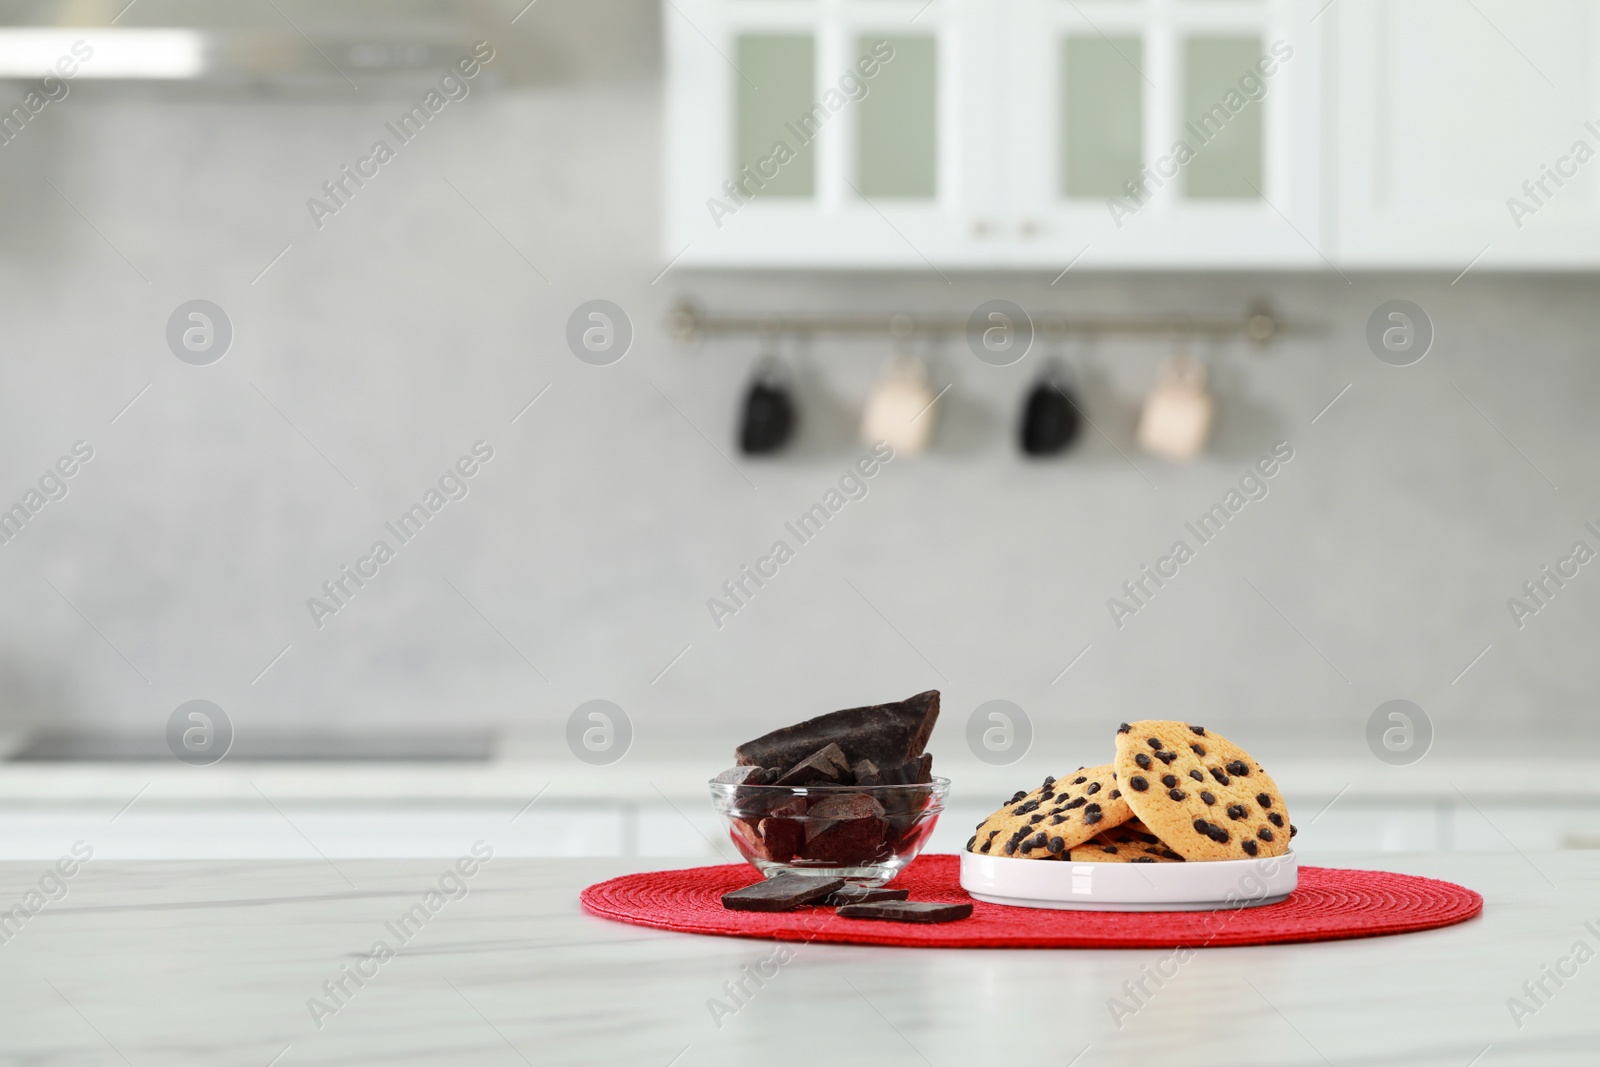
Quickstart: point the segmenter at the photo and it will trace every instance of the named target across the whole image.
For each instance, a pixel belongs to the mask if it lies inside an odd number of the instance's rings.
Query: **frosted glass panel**
[[[881,60],[876,75],[858,80],[865,93],[853,106],[858,108],[858,186],[865,196],[928,198],[935,196],[937,171],[937,57],[935,40],[930,36],[896,36],[885,38],[862,38],[858,43],[858,56]]]
[[[735,60],[742,77],[734,76],[738,87],[736,127],[736,173],[732,178],[745,195],[809,197],[815,194],[814,155],[809,136],[802,141],[789,125],[807,115],[814,102],[814,39],[806,35],[747,35],[739,37]]]
[[[1061,72],[1060,191],[1065,197],[1106,197],[1123,194],[1124,182],[1136,178],[1142,167],[1142,42],[1136,38],[1107,38],[1097,37],[1068,37],[1062,41],[1060,55]]]
[[[1185,44],[1185,108],[1187,124],[1181,134],[1195,154],[1184,170],[1186,196],[1197,199],[1257,198],[1262,181],[1264,94],[1266,89],[1254,65],[1263,54],[1259,37],[1194,37]]]

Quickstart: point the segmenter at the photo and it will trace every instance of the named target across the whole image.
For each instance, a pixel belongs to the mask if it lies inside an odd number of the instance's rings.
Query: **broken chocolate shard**
[[[847,783],[850,773],[849,763],[838,745],[830,743],[811,753],[788,769],[774,784],[781,786],[830,785]]]
[[[874,786],[883,784],[883,776],[878,766],[870,760],[862,759],[851,768],[855,786]]]
[[[880,772],[882,785],[896,785],[927,784],[932,782],[931,764],[933,755],[925,753],[915,759],[898,766],[883,768]]]
[[[834,907],[855,904],[874,903],[884,901],[903,901],[909,896],[909,889],[894,889],[885,887],[873,888],[855,885],[847,885],[831,894],[825,903]]]
[[[924,924],[949,922],[967,918],[973,910],[972,903],[947,903],[900,901],[886,901],[877,903],[854,904],[842,906],[837,909],[837,914],[843,918],[874,919]]]
[[[801,851],[806,859],[856,867],[886,859],[886,835],[889,825],[882,806],[872,797],[863,793],[846,793],[828,796],[814,803],[808,811],[805,826],[805,842]]]
[[[799,819],[780,816],[773,816],[761,820],[758,826],[762,855],[773,862],[787,863],[800,851],[805,835],[805,823]]]
[[[836,711],[770,732],[736,748],[737,764],[771,767],[791,767],[833,742],[845,751],[847,767],[865,758],[881,768],[898,767],[922,755],[939,714],[939,691],[931,690],[899,702]]]
[[[786,872],[723,895],[721,899],[724,908],[731,910],[770,912],[788,911],[819,901],[846,885],[842,879],[827,879]]]
[[[776,770],[749,765],[734,767],[719,773],[712,781],[719,784],[746,785],[770,785],[776,776]]]
[[[884,814],[884,807],[869,794],[852,792],[825,796],[815,801],[807,811],[806,834],[808,840],[828,830],[834,823],[869,818],[881,818]]]

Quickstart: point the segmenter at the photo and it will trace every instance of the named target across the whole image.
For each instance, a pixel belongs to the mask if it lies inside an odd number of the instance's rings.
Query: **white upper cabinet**
[[[1004,4],[1006,34],[993,68],[1005,79],[1007,135],[998,147],[1004,173],[1002,215],[1013,237],[1009,261],[1028,266],[1305,266],[1322,265],[1318,177],[1318,34],[1295,22],[1291,4],[1261,0],[1012,0]]]
[[[1028,266],[1318,265],[1316,39],[1293,25],[1289,0],[674,0],[664,7],[669,53],[667,255],[691,264],[928,267]]]
[[[972,70],[993,34],[982,4],[934,2],[922,11],[923,0],[672,0],[664,10],[669,51],[667,253],[691,264],[930,266],[973,261],[968,220],[985,214],[992,199],[988,116],[993,113],[988,84]]]
[[[1339,0],[1324,19],[1337,29],[1337,110],[1332,120],[1337,144],[1337,245],[1341,263],[1356,267],[1421,267],[1488,270],[1522,267],[1600,266],[1600,101],[1597,97],[1596,5],[1586,0]]]
[[[946,268],[1427,268],[1600,267],[1600,16],[1590,0],[671,0],[663,8],[669,55],[665,256],[692,265]]]

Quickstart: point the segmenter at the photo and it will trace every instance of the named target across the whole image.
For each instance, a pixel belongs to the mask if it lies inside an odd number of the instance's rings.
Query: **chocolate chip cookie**
[[[1085,768],[1059,778],[1047,777],[1041,786],[1030,792],[1019,792],[981,824],[967,846],[969,851],[986,855],[1039,859],[1065,859],[1069,850],[1104,830],[1120,826],[1134,815],[1123,796],[1111,764]]]
[[[1121,826],[1103,832],[1069,851],[1067,858],[1076,863],[1093,862],[1130,862],[1141,863],[1164,862],[1183,862],[1184,858],[1174,851],[1138,819],[1134,818]]]
[[[1288,850],[1292,829],[1282,796],[1274,781],[1244,750],[1202,727],[1176,721],[1147,720],[1119,726],[1114,766],[1133,813],[1155,834],[1186,860],[1232,860],[1281,855]]]

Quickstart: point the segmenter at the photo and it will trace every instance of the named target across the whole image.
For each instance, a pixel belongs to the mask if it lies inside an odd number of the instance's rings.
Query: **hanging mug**
[[[1077,438],[1081,421],[1079,402],[1071,372],[1060,361],[1052,361],[1045,368],[1030,390],[1024,404],[1019,434],[1021,450],[1029,456],[1048,456],[1062,451]]]
[[[1138,441],[1145,450],[1155,455],[1174,461],[1190,461],[1203,450],[1210,432],[1214,415],[1214,402],[1206,387],[1207,377],[1203,363],[1186,352],[1169,357],[1160,367],[1157,383],[1145,402],[1138,427]]]
[[[748,455],[772,454],[783,449],[792,436],[796,422],[796,409],[789,380],[782,365],[774,355],[766,355],[758,362],[744,397],[740,419],[739,442],[741,451]]]
[[[903,353],[892,357],[869,396],[863,412],[860,435],[866,443],[886,441],[899,456],[914,456],[924,451],[930,442],[935,421],[934,401],[936,396],[929,383],[929,374],[926,365],[913,355]]]

